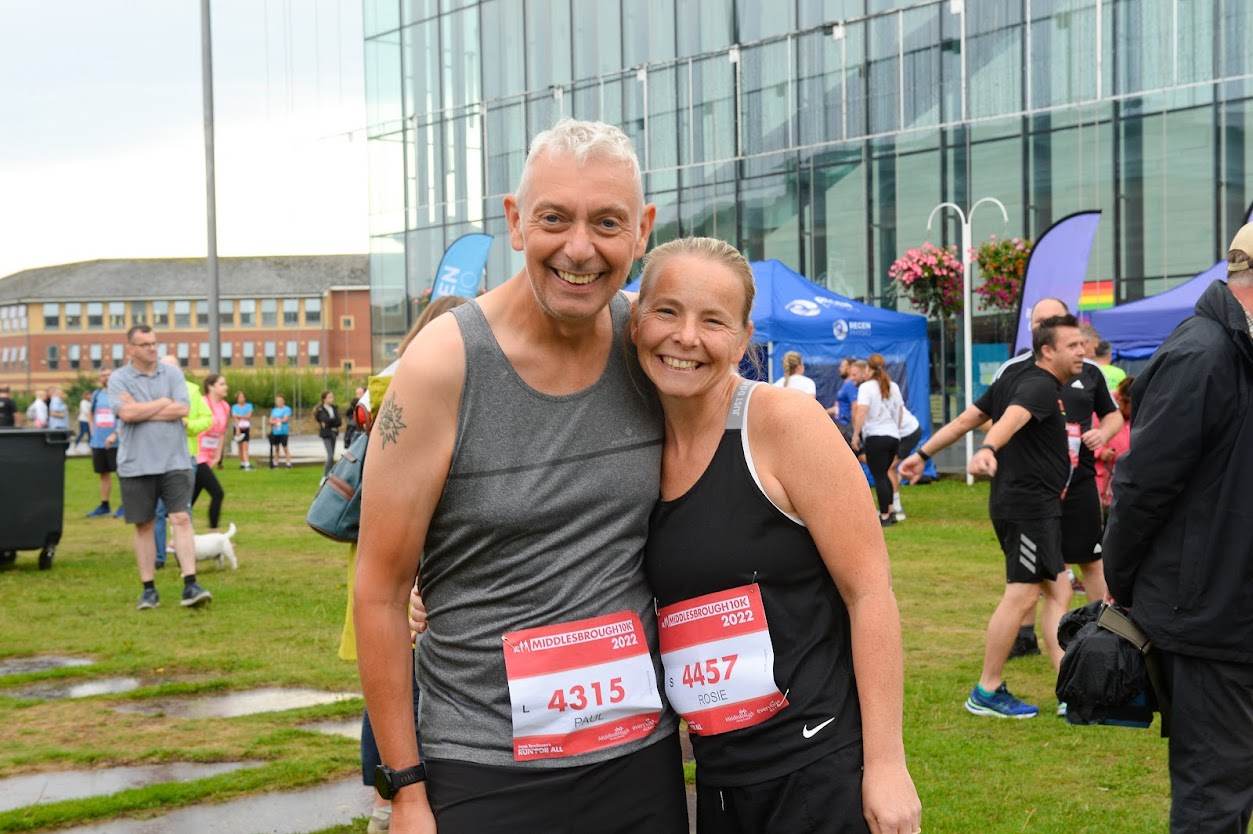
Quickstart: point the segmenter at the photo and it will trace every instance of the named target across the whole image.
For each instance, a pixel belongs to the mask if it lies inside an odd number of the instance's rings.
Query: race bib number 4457
[[[784,693],[780,693],[774,679],[774,653],[758,585],[752,584],[683,601],[663,608],[658,611],[660,640],[667,698],[674,709],[686,720],[690,732],[700,735],[714,735],[762,723],[788,704]]]
[[[633,612],[626,611],[590,619],[511,632],[503,636],[505,664],[512,710],[515,761],[567,757],[619,745],[648,736],[658,725],[661,707],[654,667],[639,616]]]

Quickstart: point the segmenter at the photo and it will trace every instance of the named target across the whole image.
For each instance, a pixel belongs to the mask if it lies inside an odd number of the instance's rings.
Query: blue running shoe
[[[1023,719],[1034,717],[1040,712],[1037,707],[1026,703],[1013,696],[1008,690],[1006,684],[1002,683],[990,696],[983,695],[978,686],[973,689],[964,706],[971,714],[1003,718]]]
[[[114,518],[124,518],[124,510],[123,506],[119,505],[119,506],[114,514]]]
[[[113,512],[107,503],[102,503],[91,511],[85,515],[88,518],[107,517]]]

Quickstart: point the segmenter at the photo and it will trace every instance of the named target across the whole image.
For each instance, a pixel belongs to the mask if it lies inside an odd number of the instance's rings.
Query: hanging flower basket
[[[949,319],[962,310],[962,265],[956,245],[938,247],[928,242],[917,248],[909,249],[888,268],[889,277],[896,283],[899,292],[909,299],[913,306],[924,314],[942,321]]]
[[[1023,280],[1028,259],[1033,245],[1031,241],[1017,237],[998,240],[994,237],[971,252],[972,259],[977,263],[982,282],[974,291],[979,296],[981,309],[1002,312],[1013,312],[1017,309],[1021,296]]]

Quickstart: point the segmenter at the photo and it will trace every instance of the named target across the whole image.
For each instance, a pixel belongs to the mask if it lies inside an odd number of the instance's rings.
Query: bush
[[[225,368],[221,371],[228,381],[229,389],[228,401],[233,404],[238,391],[243,391],[248,401],[258,410],[267,410],[273,407],[275,394],[282,395],[294,411],[308,410],[318,406],[323,389],[335,392],[336,404],[343,408],[347,406],[356,385],[364,385],[364,380],[348,379],[342,374],[332,374],[316,368],[267,368]],[[188,379],[200,385],[209,374],[207,370],[187,374]]]

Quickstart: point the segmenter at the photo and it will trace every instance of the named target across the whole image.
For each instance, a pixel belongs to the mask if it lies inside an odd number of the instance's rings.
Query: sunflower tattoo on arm
[[[386,397],[375,425],[375,431],[380,433],[382,440],[382,448],[386,448],[389,443],[397,443],[400,431],[407,427],[403,420],[403,411],[396,401],[394,392]]]

